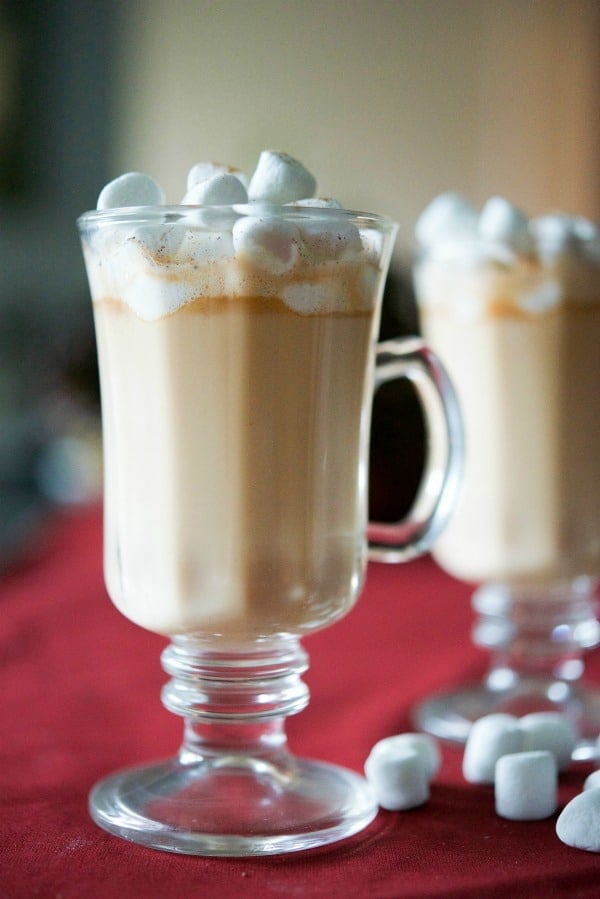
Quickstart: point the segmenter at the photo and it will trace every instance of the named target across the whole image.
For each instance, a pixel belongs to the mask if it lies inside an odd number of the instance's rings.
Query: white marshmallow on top
[[[365,764],[365,774],[375,796],[377,802],[382,808],[392,811],[408,810],[422,805],[429,799],[430,793],[427,764],[422,753],[414,749],[405,749],[401,752],[388,748],[369,755]]]
[[[497,815],[514,821],[540,820],[549,817],[557,810],[558,780],[556,760],[550,751],[527,751],[500,756],[495,767],[495,804]]]
[[[338,257],[348,252],[359,252],[362,248],[361,236],[358,229],[353,223],[339,219],[328,221],[319,219],[309,222],[299,224],[299,228],[304,245],[309,253],[316,257],[325,259]]]
[[[504,245],[520,253],[530,253],[533,243],[529,228],[528,218],[516,207],[503,197],[496,196],[489,199],[485,204],[479,217],[478,230],[481,237],[490,243]]]
[[[369,758],[374,759],[384,755],[400,757],[408,752],[416,751],[422,757],[429,781],[433,779],[437,774],[441,766],[441,753],[437,740],[429,734],[417,732],[406,732],[400,734],[384,738],[376,743],[372,748]]]
[[[594,852],[600,852],[600,786],[581,792],[568,802],[557,819],[556,826],[556,834],[562,842],[572,847]]]
[[[430,247],[439,243],[450,242],[455,243],[466,237],[473,238],[477,233],[478,217],[476,209],[459,193],[452,191],[448,191],[434,198],[421,214],[415,226],[415,235],[419,244],[424,247]]]
[[[238,253],[247,255],[254,265],[275,275],[287,273],[298,261],[301,238],[298,228],[291,222],[268,217],[242,216],[235,222],[232,233],[234,250]]]
[[[562,213],[550,213],[531,220],[530,229],[532,234],[539,254],[541,258],[550,260],[559,255],[572,252],[577,250],[579,239],[574,223],[573,217]]]
[[[100,192],[97,202],[97,210],[104,210],[123,207],[165,205],[165,195],[160,185],[151,176],[138,172],[128,172],[110,181]]]
[[[246,189],[242,183],[235,175],[226,173],[216,173],[206,179],[195,183],[186,193],[182,200],[182,205],[198,205],[221,206],[247,203],[248,197]]]
[[[249,181],[248,176],[242,171],[234,167],[214,162],[200,162],[191,167],[188,173],[186,187],[189,192],[195,185],[212,177],[218,174],[227,174],[235,176],[247,190]]]
[[[595,789],[600,787],[600,769],[592,772],[588,775],[584,782],[583,790]]]
[[[287,154],[266,150],[260,155],[257,167],[250,181],[248,189],[248,196],[251,201],[260,201],[277,205],[283,205],[300,199],[313,197],[316,189],[316,181],[313,175],[298,161]]]
[[[466,780],[472,783],[481,783],[494,784],[496,762],[501,757],[508,754],[520,752],[522,748],[522,735],[518,725],[518,719],[514,716],[501,713],[497,713],[484,716],[473,723],[468,734],[463,757],[463,774]]]
[[[524,716],[519,719],[518,725],[522,735],[524,750],[547,750],[553,753],[556,759],[559,771],[564,771],[570,764],[573,751],[577,743],[578,736],[576,730],[569,720],[559,713],[555,712],[535,712]]]
[[[347,252],[360,252],[363,248],[359,229],[351,222],[341,217],[329,219],[325,216],[321,219],[300,223],[299,227],[304,245],[311,255],[322,258],[336,258]],[[297,208],[324,209],[335,209],[342,210],[342,206],[337,200],[329,198],[305,198],[286,204]]]

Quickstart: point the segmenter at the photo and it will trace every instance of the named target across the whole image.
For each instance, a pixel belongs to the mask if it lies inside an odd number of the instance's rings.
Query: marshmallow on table
[[[563,809],[556,822],[556,834],[562,842],[572,847],[594,852],[600,852],[600,787],[585,790],[573,798]]]
[[[424,804],[430,797],[428,771],[423,754],[416,750],[407,748],[401,752],[385,750],[370,754],[365,763],[365,774],[379,805],[383,808],[391,811],[408,810]]]
[[[242,216],[234,224],[232,233],[235,252],[242,254],[246,254],[256,266],[273,274],[283,274],[290,270],[297,262],[301,241],[300,232],[293,223],[268,217],[263,219],[257,216]]]
[[[485,716],[477,720],[472,724],[467,739],[463,759],[463,774],[466,780],[472,783],[494,783],[495,769],[496,763],[501,756],[522,751],[522,735],[518,726],[518,719],[512,715],[497,713]]]
[[[182,201],[182,205],[224,205],[243,204],[247,203],[248,197],[246,189],[242,183],[235,175],[226,173],[216,173],[206,179],[195,183],[186,193]]]
[[[409,752],[416,751],[422,758],[429,781],[436,776],[441,766],[441,754],[437,740],[429,734],[421,733],[406,732],[379,740],[373,747],[369,757],[372,760],[385,756],[391,757],[395,756],[399,757]]]
[[[101,191],[97,201],[97,210],[105,210],[113,208],[137,206],[149,206],[164,205],[165,201],[164,193],[160,185],[150,176],[137,172],[130,172],[122,175],[109,182]]]
[[[522,734],[524,750],[547,750],[553,753],[556,759],[559,772],[565,770],[570,764],[573,751],[577,743],[577,734],[571,722],[564,716],[556,712],[533,712],[519,719],[518,727]]]
[[[495,797],[496,811],[499,816],[512,820],[523,821],[545,819],[555,812],[557,805],[557,767],[554,755],[548,751],[529,751],[503,755],[499,758],[495,767]]]
[[[251,179],[248,189],[248,196],[251,201],[260,201],[273,204],[286,204],[304,198],[309,198],[314,195],[316,188],[316,181],[312,174],[306,170],[302,164],[287,154],[266,150],[261,153],[257,167]]]

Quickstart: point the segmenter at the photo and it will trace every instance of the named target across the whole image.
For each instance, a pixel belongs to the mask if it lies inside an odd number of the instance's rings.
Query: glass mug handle
[[[461,413],[454,389],[442,364],[436,355],[419,338],[399,338],[377,344],[373,393],[386,383],[401,378],[407,378],[413,384],[422,407],[427,438],[427,449],[424,469],[413,505],[404,519],[393,524],[369,522],[368,533],[369,558],[376,561],[395,563],[407,561],[425,553],[443,530],[453,510],[461,486],[464,461],[464,437]]]

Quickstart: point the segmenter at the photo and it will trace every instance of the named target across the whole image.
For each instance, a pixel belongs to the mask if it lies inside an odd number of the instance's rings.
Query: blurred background
[[[200,159],[226,162],[252,172],[262,148],[283,149],[300,159],[318,178],[320,194],[337,197],[346,207],[384,213],[398,221],[401,227],[386,293],[382,337],[418,331],[410,281],[413,226],[420,212],[438,192],[457,189],[478,203],[499,192],[533,215],[558,208],[600,221],[600,4],[593,0],[198,0],[5,0],[0,3],[0,566],[11,564],[49,506],[85,502],[98,497],[101,477],[98,392],[91,311],[75,223],[78,214],[93,207],[104,182],[129,169],[145,170],[163,183],[169,203],[181,200],[188,168]],[[412,397],[399,394],[377,401],[374,458],[379,467],[403,444],[404,464],[390,464],[402,487],[405,471],[417,473],[423,437]],[[385,506],[391,491],[388,475],[371,497],[382,519],[398,512]],[[415,423],[407,438],[387,409],[391,403]]]

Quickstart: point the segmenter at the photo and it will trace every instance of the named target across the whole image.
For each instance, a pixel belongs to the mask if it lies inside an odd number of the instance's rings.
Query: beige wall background
[[[114,175],[131,168],[146,170],[162,182],[172,203],[182,197],[187,169],[198,160],[219,160],[252,171],[261,148],[283,149],[300,158],[318,177],[320,194],[338,197],[347,207],[387,213],[401,224],[397,255],[404,259],[410,251],[415,218],[434,195],[449,188],[461,190],[478,203],[498,192],[510,198],[530,214],[558,208],[600,220],[600,64],[600,5],[594,0],[223,0],[130,0],[125,9],[117,71],[122,89],[115,113]]]

